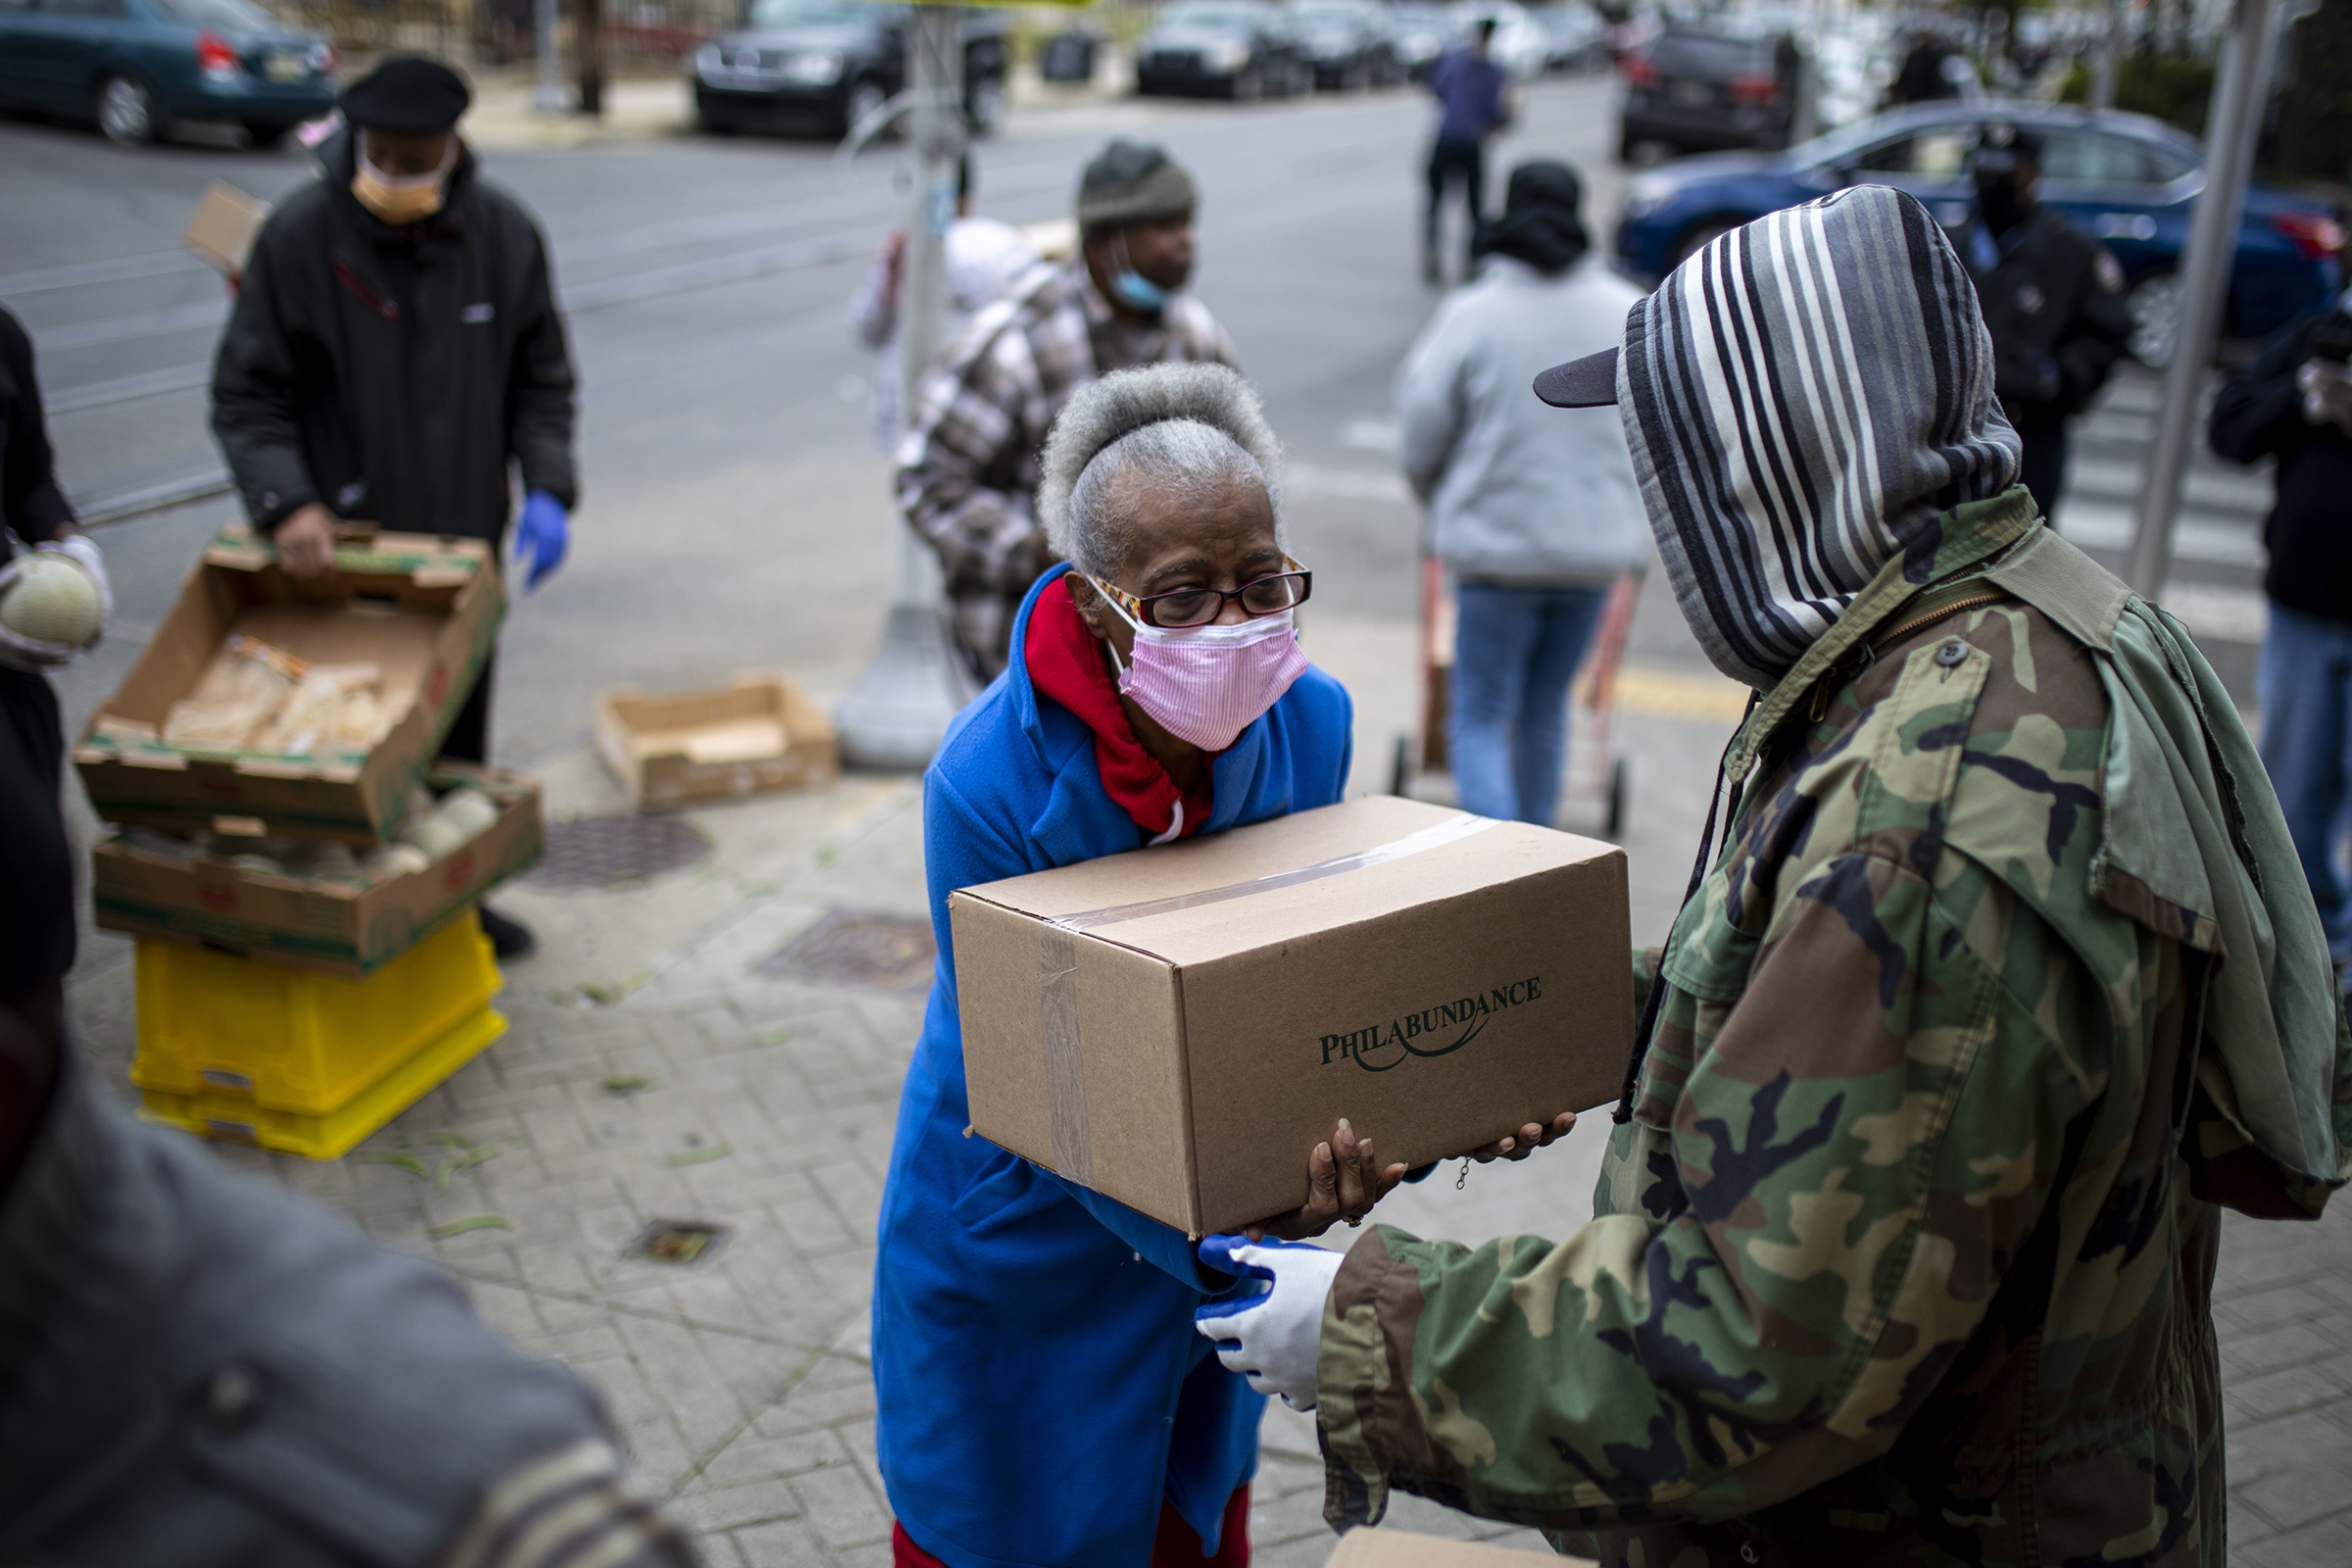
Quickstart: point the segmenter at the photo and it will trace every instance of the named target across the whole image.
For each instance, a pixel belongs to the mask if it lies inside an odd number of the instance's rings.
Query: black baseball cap
[[[1550,406],[1562,408],[1584,408],[1613,406],[1617,403],[1616,375],[1620,350],[1614,347],[1549,368],[1537,375],[1533,384],[1537,397]]]
[[[345,121],[354,126],[396,135],[431,135],[451,129],[469,106],[471,96],[462,77],[442,63],[420,56],[395,56],[384,61],[375,71],[344,91],[340,104]]]

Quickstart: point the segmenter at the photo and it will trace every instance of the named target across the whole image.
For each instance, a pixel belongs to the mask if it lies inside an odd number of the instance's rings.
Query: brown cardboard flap
[[[1328,1561],[1328,1568],[1528,1568],[1539,1562],[1555,1568],[1592,1568],[1591,1560],[1525,1551],[1483,1544],[1448,1540],[1386,1528],[1357,1528],[1346,1532]]]
[[[231,279],[242,277],[253,246],[271,210],[270,205],[218,178],[210,182],[183,235],[182,244]]]

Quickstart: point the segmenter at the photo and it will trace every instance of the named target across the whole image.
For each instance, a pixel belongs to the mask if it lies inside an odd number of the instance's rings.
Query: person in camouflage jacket
[[[1735,790],[1728,846],[1681,911],[1662,954],[1638,960],[1644,1023],[1590,1224],[1560,1243],[1519,1235],[1471,1249],[1378,1226],[1351,1248],[1325,1296],[1313,1388],[1335,1527],[1377,1522],[1393,1489],[1546,1530],[1557,1546],[1629,1568],[1772,1564],[2225,1564],[2222,1402],[2210,1299],[2222,1207],[2310,1217],[2352,1170],[2352,1056],[2319,923],[2272,795],[2231,704],[2183,631],[2045,527],[2016,477],[2016,439],[1992,402],[1990,350],[1960,263],[1911,197],[1865,186],[1765,220],[1712,242],[1633,312],[1613,373],[1566,366],[1537,382],[1550,402],[1618,402],[1676,597],[1712,662],[1761,694],[1725,759]]]

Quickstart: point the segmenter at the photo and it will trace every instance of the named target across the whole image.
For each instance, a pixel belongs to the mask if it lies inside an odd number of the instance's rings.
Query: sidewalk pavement
[[[923,991],[776,968],[775,956],[844,914],[925,919],[918,784],[860,775],[819,794],[778,797],[682,813],[715,848],[698,868],[588,892],[518,883],[493,901],[539,929],[541,954],[511,965],[503,1004],[512,1032],[348,1158],[328,1164],[212,1145],[223,1162],[266,1174],[352,1217],[379,1242],[435,1258],[466,1283],[484,1314],[531,1353],[564,1359],[601,1389],[640,1468],[718,1566],[887,1564],[890,1517],[876,1469],[865,1312],[877,1209],[901,1078],[920,1022]],[[2352,1557],[2352,1502],[2335,1483],[2352,1414],[2352,1204],[2313,1227],[2229,1222],[2219,1298],[2230,1426],[2235,1562],[2246,1568],[2338,1567]],[[1637,940],[1658,941],[1679,898],[1716,753],[1731,728],[1719,681],[1666,669],[1633,683],[1648,711],[1623,713],[1616,732],[1639,780],[1629,831]],[[1443,1172],[1384,1204],[1382,1218],[1427,1235],[1563,1234],[1585,1219],[1607,1118],[1596,1112],[1568,1142],[1522,1164]],[[1316,657],[1359,695],[1357,791],[1386,788],[1385,740],[1411,728],[1412,639],[1395,624],[1322,617],[1306,633]],[[1329,1554],[1312,1423],[1279,1406],[1269,1412],[1250,1530],[1266,1568],[1307,1568]],[[103,1080],[122,1088],[134,1041],[128,942],[94,932],[71,987],[77,1021]],[[626,812],[619,791],[584,750],[544,768],[551,824]],[[627,1255],[632,1242],[662,1220],[726,1226],[722,1242],[683,1266]],[[1390,1513],[1394,1527],[1542,1548],[1539,1538],[1403,1498]],[[1572,803],[1566,826],[1591,829],[1592,806]]]

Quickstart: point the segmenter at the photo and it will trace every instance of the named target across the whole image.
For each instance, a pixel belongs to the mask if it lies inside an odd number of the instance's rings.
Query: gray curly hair
[[[1077,391],[1055,418],[1044,449],[1037,506],[1049,543],[1055,553],[1092,576],[1107,579],[1118,571],[1132,544],[1130,514],[1120,504],[1123,481],[1134,475],[1203,499],[1227,483],[1244,480],[1263,488],[1274,514],[1278,544],[1283,540],[1282,511],[1275,476],[1281,446],[1263,416],[1259,397],[1239,373],[1219,364],[1170,363],[1112,372]]]

